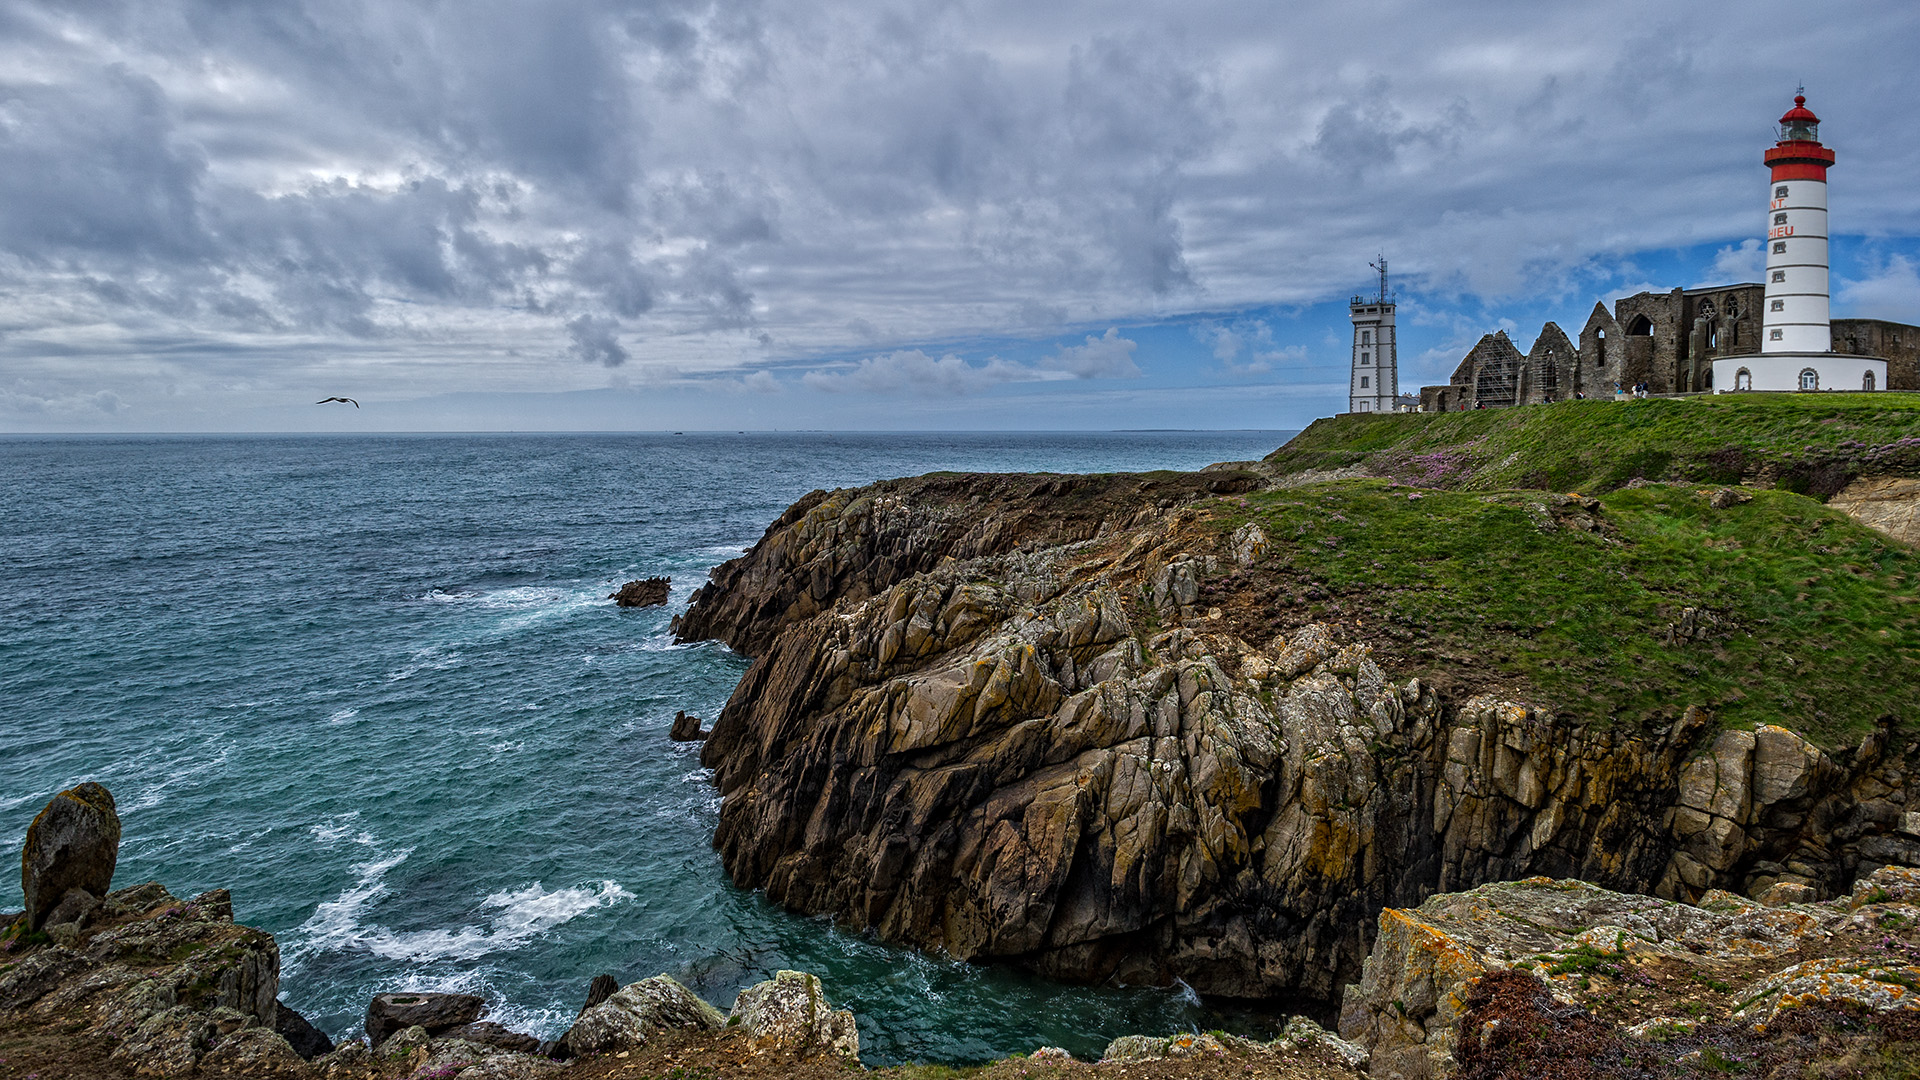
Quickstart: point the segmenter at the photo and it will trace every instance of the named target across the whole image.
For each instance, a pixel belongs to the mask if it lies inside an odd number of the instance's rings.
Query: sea
[[[786,506],[807,492],[938,470],[1093,472],[1181,469],[1266,455],[1291,431],[991,434],[754,433],[0,437],[0,851],[18,851],[32,817],[56,791],[93,779],[113,791],[124,828],[115,887],[157,879],[179,897],[227,887],[238,921],[272,931],[283,950],[281,998],[336,1039],[357,1035],[370,996],[391,989],[482,994],[495,1021],[546,1039],[565,1032],[596,973],[628,982],[667,972],[725,1010],[739,990],[786,967],[819,974],[832,1001],[856,1013],[867,1063],[973,1062],[1054,1044],[1086,1058],[1119,1034],[1223,1028],[1257,1033],[1278,1020],[1262,1008],[1203,1001],[1186,988],[1079,987],[891,945],[822,917],[798,916],[730,882],[710,844],[720,802],[694,745],[666,738],[676,710],[714,719],[750,662],[719,643],[675,644],[668,625],[713,568],[751,545]],[[664,608],[620,609],[608,597],[623,581],[670,575],[672,600]],[[23,903],[14,879],[0,877],[0,910]]]

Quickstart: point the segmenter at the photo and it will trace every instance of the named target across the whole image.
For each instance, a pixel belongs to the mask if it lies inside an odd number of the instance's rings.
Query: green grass
[[[1429,486],[1485,490],[1527,488],[1591,494],[1616,489],[1637,478],[1702,483],[1757,483],[1826,497],[1857,474],[1920,475],[1920,393],[1727,395],[1625,402],[1590,401],[1440,414],[1354,414],[1319,420],[1266,459],[1288,471],[1364,466],[1371,472]]]
[[[1827,746],[1851,743],[1886,714],[1907,721],[1920,715],[1920,555],[1805,497],[1782,491],[1758,491],[1750,502],[1718,511],[1693,487],[1645,486],[1602,495],[1601,534],[1554,526],[1538,492],[1410,491],[1381,480],[1329,483],[1215,501],[1221,530],[1257,520],[1273,541],[1262,561],[1235,580],[1208,583],[1211,595],[1264,594],[1275,628],[1318,618],[1363,622],[1362,635],[1387,645],[1410,675],[1470,669],[1502,691],[1584,721],[1641,725],[1670,722],[1690,705],[1708,706],[1728,726],[1779,723]],[[1663,640],[1684,607],[1701,608],[1716,619],[1706,640]]]

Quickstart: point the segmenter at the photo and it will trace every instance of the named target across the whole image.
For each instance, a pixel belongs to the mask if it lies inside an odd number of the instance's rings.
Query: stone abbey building
[[[1663,294],[1647,292],[1616,300],[1612,311],[1597,302],[1574,342],[1554,321],[1545,324],[1529,352],[1523,355],[1503,330],[1485,336],[1466,354],[1446,385],[1421,388],[1421,411],[1441,411],[1549,402],[1576,397],[1602,398],[1644,382],[1654,394],[1712,391],[1713,360],[1760,353],[1766,287],[1758,282],[1694,289],[1675,289]],[[1837,353],[1882,357],[1887,360],[1886,390],[1920,390],[1920,327],[1874,319],[1831,320],[1832,350]]]

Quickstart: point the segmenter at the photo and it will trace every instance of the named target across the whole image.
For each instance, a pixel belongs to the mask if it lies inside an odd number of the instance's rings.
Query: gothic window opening
[[[1750,370],[1745,368],[1741,368],[1736,372],[1734,390],[1752,390],[1752,376]]]
[[[1863,381],[1863,391],[1873,391],[1876,389],[1874,372],[1868,371],[1864,374]]]

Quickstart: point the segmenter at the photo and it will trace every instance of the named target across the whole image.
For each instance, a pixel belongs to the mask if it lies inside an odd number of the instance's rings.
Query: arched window
[[[1863,383],[1863,390],[1868,391],[1873,391],[1876,389],[1874,372],[1870,370],[1864,374]]]
[[[1818,390],[1818,372],[1814,369],[1808,368],[1802,370],[1799,376],[1799,388],[1804,391]]]
[[[1741,368],[1736,372],[1734,390],[1752,390],[1752,377],[1749,369]]]

